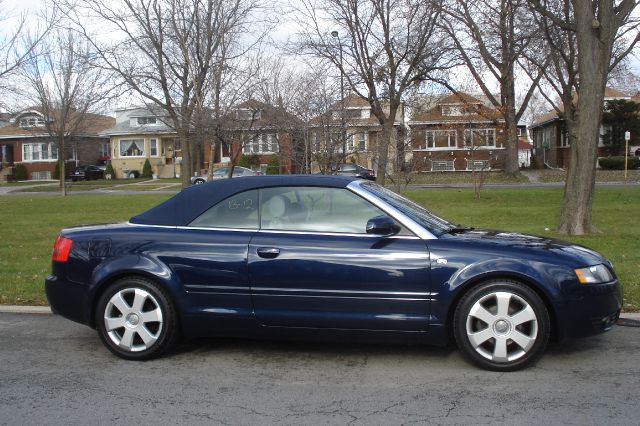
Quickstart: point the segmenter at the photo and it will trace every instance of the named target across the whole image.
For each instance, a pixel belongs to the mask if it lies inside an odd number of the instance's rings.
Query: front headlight
[[[606,266],[602,264],[596,265],[585,268],[575,269],[574,271],[578,279],[581,284],[596,284],[608,282],[613,280],[613,276],[609,270]]]

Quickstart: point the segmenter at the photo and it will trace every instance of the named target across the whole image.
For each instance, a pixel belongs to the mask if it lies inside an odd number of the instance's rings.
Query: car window
[[[225,168],[220,168],[222,169],[218,169],[215,171],[213,173],[214,176],[222,176],[227,174],[228,172],[229,171]]]
[[[209,209],[189,224],[189,226],[198,227],[231,228],[246,229],[258,229],[258,190],[250,190],[232,196],[218,203]]]
[[[351,172],[356,171],[356,165],[350,164],[345,164],[341,166],[341,171],[346,172]]]
[[[346,189],[336,188],[301,187],[282,187],[262,189],[260,194],[261,218],[261,228],[271,230],[282,230],[316,232],[347,233],[359,233],[366,234],[366,223],[370,218],[386,214],[372,204]]]

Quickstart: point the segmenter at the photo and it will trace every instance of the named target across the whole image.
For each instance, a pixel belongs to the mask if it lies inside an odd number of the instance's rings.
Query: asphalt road
[[[146,362],[128,362],[115,358],[103,347],[94,331],[56,316],[2,313],[0,317],[0,424],[62,424],[66,425],[105,424],[231,424],[235,425],[296,424],[314,425],[335,424],[574,424],[578,425],[639,424],[640,415],[640,328],[619,327],[604,335],[551,346],[539,365],[522,372],[496,373],[481,371],[463,361],[455,349],[393,346],[368,346],[320,343],[262,342],[242,340],[203,340],[182,345],[174,354],[159,360]]]

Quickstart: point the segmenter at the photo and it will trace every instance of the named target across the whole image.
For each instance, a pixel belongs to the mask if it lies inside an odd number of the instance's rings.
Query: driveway
[[[640,328],[619,327],[602,336],[552,346],[538,366],[521,372],[503,374],[481,371],[464,362],[456,350],[418,347],[349,345],[330,343],[293,343],[238,340],[205,340],[185,344],[175,353],[162,359],[148,362],[127,362],[114,357],[103,347],[94,331],[56,316],[4,314],[0,314],[0,424],[239,424],[257,425],[272,424],[536,424],[638,424],[640,384]]]

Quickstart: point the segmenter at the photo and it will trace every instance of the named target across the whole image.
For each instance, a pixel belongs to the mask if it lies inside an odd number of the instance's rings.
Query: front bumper
[[[87,287],[81,284],[71,282],[61,279],[55,275],[49,275],[45,280],[45,292],[52,312],[74,321],[88,325],[91,323],[90,318],[90,312],[88,308],[90,306],[87,293]]]
[[[559,330],[559,338],[583,337],[609,331],[615,324],[619,316],[623,302],[623,295],[622,286],[617,280],[609,283],[593,285],[585,284],[581,290],[581,296],[567,301],[565,307],[562,311],[562,317],[558,323],[562,325]]]

